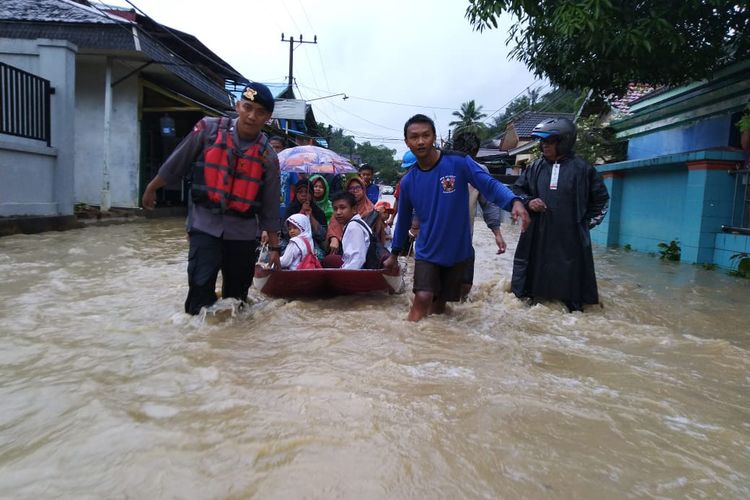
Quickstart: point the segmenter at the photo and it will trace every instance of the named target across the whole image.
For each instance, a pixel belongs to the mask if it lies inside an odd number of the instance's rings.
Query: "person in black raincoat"
[[[532,224],[520,237],[514,257],[511,291],[519,298],[529,298],[533,300],[561,300],[570,311],[583,311],[583,304],[595,304],[599,302],[589,230],[602,222],[607,211],[609,195],[600,175],[591,165],[573,153],[576,136],[576,126],[566,118],[547,119],[535,127],[531,135],[540,139],[543,157],[533,162],[516,181],[512,191],[526,198]]]

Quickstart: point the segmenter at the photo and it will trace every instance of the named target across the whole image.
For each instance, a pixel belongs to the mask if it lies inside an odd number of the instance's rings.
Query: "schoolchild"
[[[341,241],[341,247],[343,252],[340,266],[336,266],[334,262],[335,256],[330,255],[326,257],[327,266],[325,262],[323,267],[340,267],[344,269],[362,269],[365,263],[371,239],[371,233],[368,227],[356,210],[356,201],[354,195],[348,192],[340,192],[334,194],[332,198],[333,210],[333,217],[344,229]]]
[[[288,219],[292,215],[299,213],[309,217],[312,235],[314,241],[316,245],[316,253],[320,259],[326,254],[322,249],[325,242],[325,237],[327,230],[326,218],[324,213],[311,199],[310,188],[308,180],[299,180],[295,186],[295,198],[291,204],[287,207],[284,220]],[[288,243],[289,237],[286,227],[282,227],[282,248]]]
[[[366,185],[359,177],[353,177],[346,184],[346,190],[354,196],[355,200],[355,212],[365,221],[369,224],[378,239],[381,243],[385,243],[384,221],[376,211],[374,205],[367,197],[365,193]],[[341,240],[343,236],[343,226],[333,217],[330,222],[326,236],[331,254],[340,253]]]
[[[391,209],[390,203],[386,201],[378,201],[375,206],[376,211],[380,214],[381,220],[386,220],[393,213],[393,209]],[[390,250],[392,241],[392,231],[390,226],[384,223],[384,230],[385,240],[384,245],[386,249]]]
[[[307,216],[298,213],[292,215],[286,220],[287,230],[290,236],[289,242],[280,260],[282,269],[296,270],[302,268],[311,268],[320,267],[314,252],[314,243],[311,231],[310,221]]]
[[[374,204],[378,202],[380,195],[380,189],[378,185],[373,182],[374,172],[373,167],[366,163],[363,163],[358,170],[359,176],[365,184],[365,193],[368,199]]]

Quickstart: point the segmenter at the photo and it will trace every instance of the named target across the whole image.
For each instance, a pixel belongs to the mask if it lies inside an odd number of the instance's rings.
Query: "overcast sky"
[[[423,113],[435,119],[439,136],[447,137],[452,111],[458,109],[462,103],[474,98],[488,115],[501,109],[532,84],[534,89],[542,85],[520,62],[508,60],[506,43],[508,20],[497,30],[474,33],[464,15],[468,0],[429,1],[425,0],[215,0],[198,2],[194,0],[130,0],[138,7],[158,22],[192,34],[246,77],[261,82],[286,82],[289,44],[280,42],[281,33],[310,40],[317,34],[318,45],[303,44],[294,51],[295,92],[298,98],[310,99],[343,92],[351,98],[334,97],[312,103],[317,120],[341,128],[361,143],[367,140],[398,150],[398,157],[406,150],[403,140],[403,124],[414,113]],[[108,3],[127,6],[125,0],[113,0]]]

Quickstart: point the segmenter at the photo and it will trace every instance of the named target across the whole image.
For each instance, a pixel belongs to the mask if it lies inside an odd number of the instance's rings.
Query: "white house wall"
[[[104,167],[104,110],[106,58],[98,56],[79,56],[76,64],[75,163],[75,194],[76,202],[99,206],[102,198]],[[110,128],[109,185],[112,207],[134,208],[139,205],[140,126],[138,112],[139,89],[137,76],[131,76],[112,87],[112,107]],[[133,69],[114,60],[112,64],[112,79],[113,83]]]
[[[72,146],[76,129],[71,122],[74,111],[75,59],[77,48],[67,41],[42,39],[33,40],[0,38],[0,61],[6,63],[50,81],[54,94],[50,96],[51,138],[50,147],[41,141],[0,134],[0,216],[53,216],[73,214],[73,153]]]

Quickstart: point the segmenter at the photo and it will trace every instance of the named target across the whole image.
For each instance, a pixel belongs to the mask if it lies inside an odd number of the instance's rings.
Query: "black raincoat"
[[[556,189],[551,189],[550,185],[553,163],[543,158],[534,161],[517,180],[512,189],[515,193],[528,199],[541,198],[547,206],[546,211],[540,213],[529,211],[531,223],[527,231],[521,234],[514,257],[512,280],[512,292],[519,297],[529,297],[592,304],[599,303],[589,229],[601,223],[607,211],[609,195],[600,174],[580,157],[560,159],[559,175]]]

